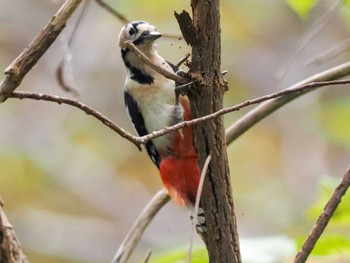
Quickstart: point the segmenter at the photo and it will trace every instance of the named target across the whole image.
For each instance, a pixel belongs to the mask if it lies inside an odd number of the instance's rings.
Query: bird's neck
[[[139,82],[141,84],[149,84],[149,85],[153,84],[155,78],[161,77],[161,75],[152,69],[147,65],[143,62],[140,59],[136,54],[127,48],[121,51],[122,52],[122,56],[125,66],[127,70],[128,77],[135,81]],[[141,50],[146,56],[156,64],[160,66],[164,66],[165,62],[163,58],[159,56],[157,51],[154,45],[153,45],[142,48]]]

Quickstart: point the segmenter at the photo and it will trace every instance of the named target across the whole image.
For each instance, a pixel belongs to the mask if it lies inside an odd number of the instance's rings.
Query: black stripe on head
[[[132,42],[135,46],[139,45],[143,43],[145,39],[145,35],[146,36],[150,33],[149,30],[146,30],[142,32],[141,36],[140,36],[135,40]]]
[[[144,41],[144,37],[142,36],[149,34],[149,31],[147,30],[143,32],[137,39],[133,41],[133,44],[137,46],[138,45],[142,44]]]
[[[137,26],[141,24],[149,24],[146,22],[141,20],[139,21],[135,21],[131,23],[131,24],[135,30],[136,32],[137,33],[138,33],[138,29]]]
[[[139,32],[138,25],[143,24],[148,24],[150,23],[141,20],[139,21],[135,21],[131,23],[129,24],[131,24],[133,28],[135,33],[133,34],[138,34]],[[142,44],[144,40],[143,36],[148,34],[150,32],[147,30],[143,32],[142,33],[137,39],[133,41],[133,44],[137,46],[138,45]]]
[[[139,20],[141,21],[135,21],[128,24],[126,28],[127,32],[127,35],[128,33],[129,37],[133,37],[137,35],[138,35],[139,31],[138,26],[141,24],[148,24],[147,22],[143,21]],[[137,39],[133,42],[136,46],[138,43],[134,42],[140,38]],[[144,32],[141,33],[144,34]]]

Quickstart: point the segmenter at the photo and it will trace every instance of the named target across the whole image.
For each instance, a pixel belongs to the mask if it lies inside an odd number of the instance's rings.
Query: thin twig
[[[320,64],[333,58],[341,54],[350,48],[350,38],[348,38],[343,41],[339,43],[335,46],[319,54],[310,60],[306,63],[306,66],[308,66],[316,64]]]
[[[302,95],[306,94],[309,91],[313,90],[313,88],[309,89],[305,89],[304,92],[293,92],[290,94],[285,94],[284,96],[278,97],[262,104],[258,106],[246,114],[237,121],[226,130],[226,137],[228,143],[236,139],[241,135],[263,119],[281,107]],[[331,81],[328,83],[335,83],[334,80],[342,78],[350,74],[350,61],[341,65],[332,68],[317,74],[290,87],[286,90],[292,90],[297,88],[302,87],[311,83],[325,83]]]
[[[103,8],[114,16],[123,23],[126,24],[130,22],[125,16],[117,11],[104,1],[102,0],[95,0],[95,2]]]
[[[152,250],[148,250],[144,260],[143,262],[146,263],[148,263],[150,259],[152,254]]]
[[[125,42],[125,46],[129,48],[132,52],[134,52],[141,61],[147,65],[160,74],[167,78],[175,81],[176,83],[183,84],[184,84],[188,82],[183,78],[182,77],[171,72],[161,67],[155,63],[150,59],[141,51],[129,40]]]
[[[203,166],[196,196],[195,205],[193,210],[192,221],[192,225],[193,225],[190,237],[190,241],[189,245],[187,262],[190,263],[191,261],[193,246],[194,239],[196,226],[198,222],[198,213],[201,196],[205,177],[211,160],[211,156],[210,153],[207,157]]]
[[[284,77],[296,56],[300,53],[316,34],[331,20],[336,13],[335,11],[338,5],[342,1],[334,0],[332,4],[313,24],[311,28],[296,42],[291,50],[288,54],[275,74],[277,79],[281,79]]]
[[[344,84],[349,84],[350,80],[336,80],[332,81],[322,81],[305,83],[305,84],[296,85],[292,87],[278,92],[263,96],[243,102],[231,107],[225,108],[211,114],[201,117],[187,121],[182,122],[173,126],[165,128],[161,130],[153,132],[144,136],[140,137],[142,143],[146,143],[146,142],[155,138],[172,132],[182,128],[186,127],[206,121],[215,118],[219,117],[230,112],[237,111],[243,108],[251,105],[260,103],[268,100],[275,99],[282,99],[282,100],[286,98],[290,100],[290,96],[298,97],[303,94],[316,88],[333,85]],[[257,115],[262,118],[266,116]],[[227,133],[227,136],[233,136]],[[350,67],[348,70],[350,71]],[[283,103],[286,104],[287,102]],[[228,139],[231,140],[231,138]]]
[[[65,91],[74,95],[75,96],[79,96],[79,91],[74,87],[73,82],[73,77],[71,61],[72,57],[71,48],[76,37],[78,29],[88,9],[89,5],[91,1],[87,0],[83,3],[83,7],[74,26],[69,38],[68,41],[63,44],[64,51],[64,55],[59,65],[56,70],[56,78],[61,88]]]
[[[34,39],[10,65],[5,71],[5,77],[0,84],[0,103],[4,101],[20,84],[25,76],[38,61],[56,39],[65,26],[66,22],[79,5],[82,0],[66,0],[65,2],[59,10],[42,30]]]
[[[187,61],[190,56],[191,56],[190,53],[187,53],[184,57],[180,59],[180,60],[176,65],[177,68],[179,68],[183,63]]]
[[[131,229],[128,233],[124,239],[112,261],[112,263],[125,263],[134,249],[142,235],[145,230],[154,217],[158,212],[170,199],[164,188],[157,193],[147,205],[141,213]]]
[[[318,218],[315,224],[307,238],[303,244],[301,249],[298,253],[294,260],[294,263],[304,263],[307,259],[314,247],[316,243],[322,234],[325,229],[327,225],[341,201],[341,199],[345,194],[350,185],[350,165],[345,174],[329,200],[320,216]]]
[[[51,95],[38,93],[22,92],[13,92],[10,96],[10,98],[27,99],[41,100],[55,102],[59,104],[66,104],[78,108],[83,111],[87,114],[93,116],[107,126],[116,132],[122,137],[125,138],[136,145],[141,150],[139,139],[139,137],[134,136],[119,126],[102,114],[94,109],[91,108],[85,104],[74,99]]]

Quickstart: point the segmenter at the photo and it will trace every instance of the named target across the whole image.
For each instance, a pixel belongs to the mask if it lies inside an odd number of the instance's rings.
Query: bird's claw
[[[176,105],[180,104],[179,103],[179,99],[180,95],[183,96],[187,95],[188,90],[189,86],[190,86],[195,82],[191,81],[191,79],[190,74],[189,74],[185,72],[180,69],[176,72],[177,75],[182,77],[183,79],[188,80],[188,82],[184,84],[182,84],[176,83],[175,91],[176,101]]]
[[[177,85],[175,88],[176,104],[177,106],[179,103],[179,99],[180,95],[183,96],[187,95],[188,90],[189,86],[193,84],[195,82],[191,81],[189,82],[181,85]]]

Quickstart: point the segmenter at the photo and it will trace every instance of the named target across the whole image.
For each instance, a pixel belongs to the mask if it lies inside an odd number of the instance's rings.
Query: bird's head
[[[161,37],[161,33],[157,32],[155,26],[152,25],[147,22],[143,21],[133,21],[127,25],[122,28],[119,37],[119,45],[121,49],[125,49],[125,42],[129,40],[136,46],[137,46],[142,49],[142,47],[151,46],[155,40]]]

